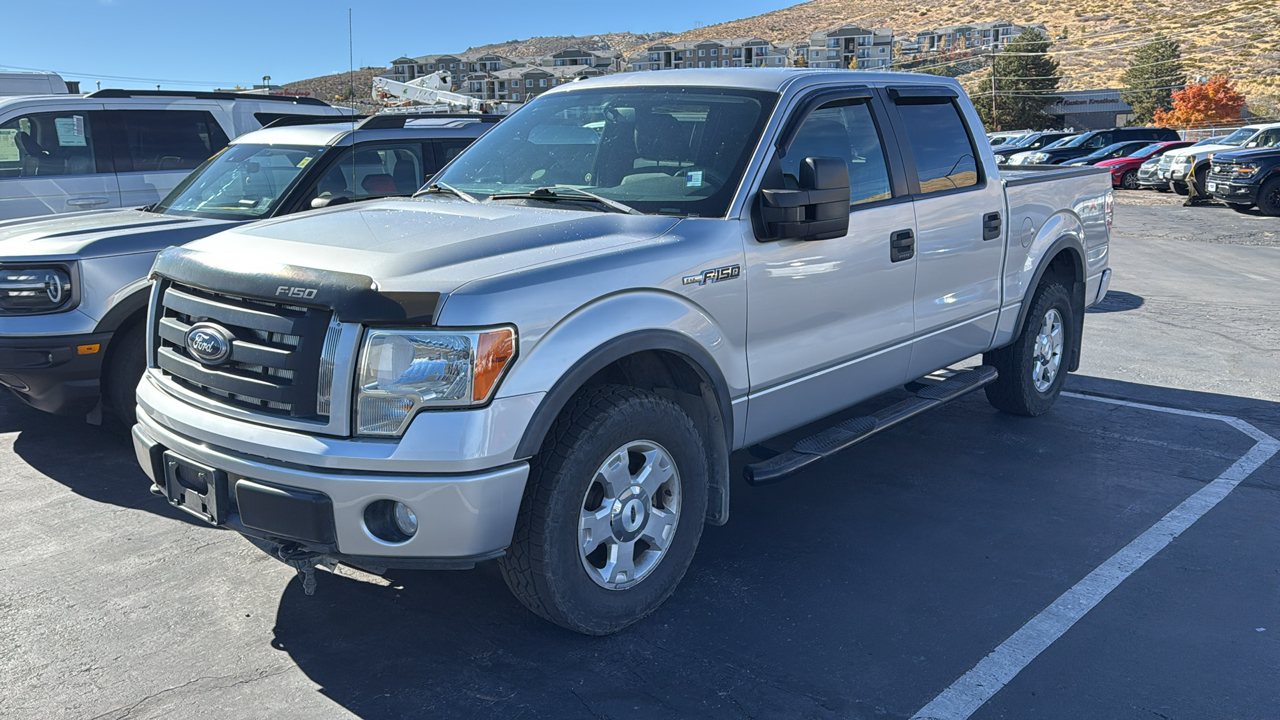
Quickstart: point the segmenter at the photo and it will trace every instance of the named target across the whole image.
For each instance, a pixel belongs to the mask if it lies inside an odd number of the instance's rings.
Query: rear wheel
[[[614,385],[583,390],[561,414],[540,454],[534,459],[510,549],[499,562],[508,587],[525,606],[542,617],[571,630],[590,635],[610,634],[638,621],[659,607],[673,592],[691,562],[699,540],[707,506],[708,475],[704,445],[692,420],[678,405],[650,391]]]
[[[122,333],[117,333],[110,342],[105,366],[102,373],[103,399],[107,412],[116,420],[127,427],[132,427],[136,420],[136,390],[145,369],[145,344],[144,323],[138,321]]]
[[[1122,175],[1120,183],[1122,188],[1128,190],[1135,190],[1139,189],[1138,183],[1137,170],[1129,170]]]
[[[1280,216],[1280,176],[1267,180],[1262,186],[1259,191],[1257,205],[1262,213],[1269,216]]]
[[[1049,283],[1040,286],[1033,297],[1031,307],[1021,332],[1010,345],[984,354],[984,363],[997,369],[999,377],[985,388],[989,403],[1001,411],[1024,416],[1037,416],[1049,410],[1060,395],[1067,373],[1065,364],[1076,341],[1074,315],[1068,291],[1061,283]]]

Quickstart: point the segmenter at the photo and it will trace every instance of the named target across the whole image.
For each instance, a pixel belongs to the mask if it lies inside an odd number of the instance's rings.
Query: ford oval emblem
[[[185,345],[189,353],[198,361],[207,365],[216,365],[222,363],[231,355],[231,335],[227,330],[217,325],[209,323],[198,323],[190,328],[185,336]]]

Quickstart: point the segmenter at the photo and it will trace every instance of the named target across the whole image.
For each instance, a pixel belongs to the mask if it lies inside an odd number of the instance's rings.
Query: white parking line
[[[1184,501],[1066,592],[1007,639],[969,671],[914,715],[912,720],[961,720],[968,718],[1122,582],[1222,500],[1241,482],[1280,451],[1280,441],[1262,432],[1252,425],[1235,417],[1175,409],[1073,393],[1063,393],[1063,396],[1139,409],[1221,421],[1254,439],[1257,444],[1213,481]]]

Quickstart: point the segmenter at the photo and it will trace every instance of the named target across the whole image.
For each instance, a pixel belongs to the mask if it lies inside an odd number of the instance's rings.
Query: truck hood
[[[367,276],[384,292],[438,292],[446,295],[467,282],[589,254],[614,252],[663,235],[679,222],[679,218],[531,207],[509,203],[470,204],[454,199],[425,198],[370,202],[247,225],[193,243],[186,249],[208,254],[204,261],[238,268],[247,267],[245,261],[264,272],[289,266]]]
[[[1245,162],[1256,159],[1262,159],[1275,157],[1280,155],[1280,148],[1276,147],[1269,147],[1267,148],[1258,148],[1215,153],[1214,157],[1214,161],[1240,162]]]
[[[96,211],[15,220],[0,222],[0,261],[13,259],[84,258],[157,251],[171,245],[180,245],[211,234],[235,224],[231,221],[172,216],[129,209]]]

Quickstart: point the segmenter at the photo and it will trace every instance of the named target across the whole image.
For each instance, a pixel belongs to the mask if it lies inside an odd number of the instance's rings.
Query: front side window
[[[160,172],[193,169],[227,145],[229,139],[209,111],[165,110],[118,110],[110,112],[117,122],[125,147],[115,149],[119,162],[116,168],[121,171],[146,172]]]
[[[309,198],[344,198],[355,200],[381,197],[410,195],[420,188],[426,179],[418,143],[407,143],[402,145],[379,145],[375,147],[357,147],[353,155],[349,149],[328,169],[309,194]]]
[[[282,198],[309,166],[325,149],[320,147],[245,145],[232,146],[210,160],[190,175],[152,210],[165,214],[230,219],[254,219],[266,217],[274,211]]]
[[[94,151],[94,136],[91,125],[96,113],[70,111],[61,113],[38,113],[9,120],[0,126],[0,177],[41,177],[91,174],[97,172]]]
[[[729,89],[676,89],[659,87],[587,89],[542,96],[489,131],[437,178],[441,181],[476,196],[529,192],[542,187],[564,186],[582,189],[627,204],[642,212],[707,217],[725,214],[778,95],[772,92]]]
[[[879,132],[872,115],[870,105],[864,100],[854,101],[842,101],[824,106],[809,115],[797,133],[781,163],[787,189],[799,189],[799,168],[804,159],[810,157],[835,157],[845,161],[849,170],[851,206],[890,199],[892,195],[886,157]]]
[[[969,133],[954,101],[939,102],[932,98],[901,98],[896,105],[904,126],[917,169],[921,193],[925,194],[978,185],[979,180],[976,152]]]

